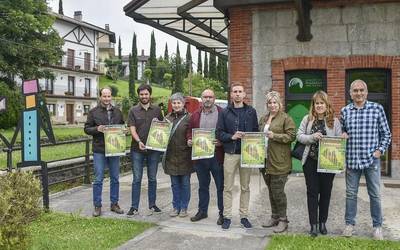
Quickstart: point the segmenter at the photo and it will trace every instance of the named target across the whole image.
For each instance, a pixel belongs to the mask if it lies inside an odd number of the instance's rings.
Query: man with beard
[[[223,219],[223,160],[224,154],[222,145],[217,139],[213,142],[216,145],[214,157],[209,159],[201,159],[195,161],[194,166],[198,178],[199,186],[198,192],[199,196],[198,212],[195,216],[191,217],[191,221],[195,222],[208,217],[208,207],[210,198],[209,187],[211,178],[210,173],[213,176],[217,191],[217,201],[219,212],[219,216],[217,222],[218,225],[222,225]],[[192,114],[187,132],[188,146],[192,146],[192,128],[215,129],[218,121],[218,115],[222,110],[219,106],[215,105],[215,96],[213,90],[207,89],[202,92],[201,98],[202,100],[202,106]]]
[[[242,84],[237,83],[231,86],[230,96],[232,101],[219,115],[217,126],[217,137],[223,144],[225,154],[224,157],[224,164],[223,168],[224,174],[224,181],[223,200],[224,208],[222,229],[227,230],[230,228],[232,215],[232,192],[234,184],[236,170],[239,169],[240,181],[240,205],[239,211],[241,220],[240,221],[241,225],[247,229],[252,228],[252,226],[248,219],[248,211],[250,196],[249,181],[250,183],[251,168],[240,168],[241,140],[245,134],[245,132],[258,132],[258,123],[256,110],[250,106],[243,102],[246,95],[245,90]]]
[[[156,205],[156,197],[157,181],[156,177],[160,155],[159,151],[147,150],[145,145],[149,132],[152,120],[155,118],[162,121],[163,117],[160,109],[157,105],[152,105],[150,101],[152,92],[151,85],[143,84],[138,87],[137,91],[139,98],[139,103],[130,109],[128,117],[128,124],[132,135],[131,152],[133,179],[132,184],[132,202],[131,207],[127,215],[132,216],[138,214],[139,203],[140,199],[141,186],[144,164],[145,159],[147,164],[148,188],[148,206],[151,213],[160,213],[161,211]]]
[[[94,175],[95,177],[92,185],[93,187],[93,203],[95,208],[93,214],[94,217],[101,216],[103,182],[105,166],[109,167],[110,183],[110,189],[111,211],[122,215],[124,212],[119,206],[118,202],[119,198],[119,178],[120,156],[105,157],[105,150],[104,133],[106,129],[106,125],[120,124],[124,124],[122,114],[120,110],[112,105],[111,100],[112,102],[111,90],[108,86],[100,90],[99,103],[96,107],[90,110],[84,128],[85,133],[93,136],[93,142],[92,147],[93,153]]]

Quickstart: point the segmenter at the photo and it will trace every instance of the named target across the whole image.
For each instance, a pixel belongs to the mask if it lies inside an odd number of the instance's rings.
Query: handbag
[[[301,161],[303,157],[303,155],[306,145],[298,141],[296,141],[295,145],[291,152],[291,155],[292,157]]]
[[[292,157],[301,161],[303,157],[304,152],[306,145],[302,143],[297,140],[291,152],[291,155]],[[307,129],[309,121],[307,119],[306,129]]]

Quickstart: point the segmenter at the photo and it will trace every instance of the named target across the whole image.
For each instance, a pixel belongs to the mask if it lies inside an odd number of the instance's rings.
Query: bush
[[[116,85],[111,85],[109,86],[111,89],[111,94],[114,98],[115,97],[118,95],[118,89],[119,91],[118,87],[114,86]]]
[[[0,233],[0,249],[26,249],[28,246],[29,240],[27,228],[28,224],[38,217],[41,211],[39,203],[41,195],[40,181],[34,177],[32,173],[26,172],[15,172],[13,173],[7,173],[6,175],[0,176]]]
[[[6,83],[2,82],[0,82],[0,90],[1,96],[5,96],[7,99],[7,111],[3,113],[0,114],[0,128],[5,129],[9,128],[14,127],[17,125],[19,117],[20,117],[20,113],[23,107],[23,100],[19,88],[16,89],[18,90],[13,90],[8,87]]]

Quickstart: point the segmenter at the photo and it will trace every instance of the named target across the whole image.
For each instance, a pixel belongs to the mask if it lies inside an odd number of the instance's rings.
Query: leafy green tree
[[[218,79],[217,74],[217,72],[216,57],[214,53],[210,53],[209,68],[209,78],[215,79],[216,80]]]
[[[182,73],[183,73],[181,60],[179,48],[179,44],[177,41],[177,46],[175,60],[175,80],[174,85],[172,91],[172,93],[181,92],[183,91],[183,84]]]
[[[152,74],[152,70],[149,68],[148,68],[144,70],[144,76],[146,80],[147,84],[151,83],[150,82],[150,81]]]
[[[227,93],[221,85],[220,82],[210,78],[205,78],[201,75],[197,73],[192,76],[192,96],[200,97],[202,92],[206,89],[209,88],[213,90],[217,99],[226,99],[227,95]],[[189,95],[189,78],[185,78],[183,82],[184,90],[185,91],[183,91],[185,95]]]
[[[169,61],[168,46],[166,41],[165,45],[164,58],[165,61]]]
[[[154,71],[154,78],[153,76],[154,82],[159,83],[159,84],[164,82],[164,80],[163,78],[165,74],[171,71],[171,67],[169,61],[165,60],[164,59],[164,58],[160,56],[157,61],[157,65]]]
[[[23,105],[23,99],[21,94],[19,90],[16,90],[10,89],[8,85],[3,82],[0,81],[0,90],[1,96],[5,96],[7,100],[7,111],[1,114],[0,117],[0,127],[1,129],[5,129],[16,126],[18,122],[20,113],[23,108],[22,103]]]
[[[19,0],[2,0],[0,3],[0,79],[4,80],[11,88],[15,88],[15,78],[18,77],[22,79],[49,78],[54,77],[50,70],[43,67],[45,65],[54,65],[59,62],[63,54],[62,47],[63,41],[52,26],[56,17],[49,15],[46,0],[25,1]]]
[[[185,71],[185,77],[187,77],[189,73],[193,71],[192,66],[192,62],[191,47],[189,43],[187,46],[186,54]]]
[[[204,63],[204,77],[207,78],[209,77],[209,70],[208,63],[207,52],[205,52]]]
[[[173,77],[171,73],[165,73],[163,77],[163,78],[165,85],[171,87],[172,81],[172,77]]]
[[[201,54],[201,50],[198,50],[198,54],[197,69],[197,73],[201,75],[202,73],[202,61]]]
[[[110,59],[105,59],[105,63],[107,68],[107,71],[106,76],[111,79],[115,82],[117,81],[121,73],[120,71],[122,68],[122,62],[120,59],[112,58],[108,58]]]

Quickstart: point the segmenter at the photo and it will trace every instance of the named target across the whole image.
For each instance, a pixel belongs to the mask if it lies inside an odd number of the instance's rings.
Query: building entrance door
[[[352,69],[346,71],[346,103],[348,104],[352,101],[349,93],[351,81],[352,82],[355,80],[360,79],[366,82],[368,89],[368,93],[367,100],[381,104],[383,107],[391,130],[392,132],[391,123],[391,109],[390,105],[391,101],[391,96],[389,91],[391,88],[391,71],[386,69]],[[381,157],[381,171],[382,175],[391,176],[391,147]]]
[[[68,124],[73,124],[74,122],[74,104],[66,104],[66,110],[67,120]]]
[[[326,91],[326,70],[297,70],[293,71],[289,71],[285,72],[285,89],[286,111],[293,119],[298,129],[302,120],[305,115],[308,114],[311,101],[313,95],[316,91],[321,90]],[[296,159],[292,158],[293,172],[302,172],[302,165],[300,161]]]

